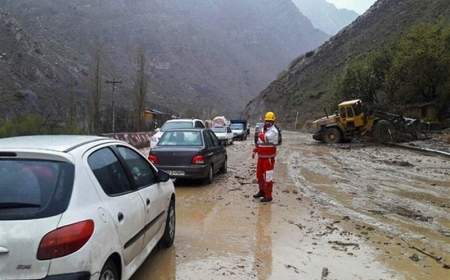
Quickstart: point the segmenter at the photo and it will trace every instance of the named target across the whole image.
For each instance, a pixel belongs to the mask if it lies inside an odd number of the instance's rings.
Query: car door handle
[[[121,212],[119,212],[117,218],[118,216],[118,220],[119,222],[123,221],[124,218],[124,214]]]
[[[151,203],[150,199],[147,198],[146,200],[146,204],[148,207]]]
[[[215,155],[214,154],[212,151],[211,153],[207,154],[208,157]]]

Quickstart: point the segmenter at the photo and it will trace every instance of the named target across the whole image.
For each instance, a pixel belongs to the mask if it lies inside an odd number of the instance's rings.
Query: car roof
[[[169,122],[189,122],[198,121],[202,121],[198,119],[173,119],[171,120],[166,121]]]
[[[36,136],[29,136],[13,137],[0,139],[0,149],[24,149],[43,150],[47,150],[59,152],[68,152],[81,146],[91,143],[104,141],[111,140],[110,138],[94,136],[65,135],[38,135]]]
[[[164,133],[171,132],[200,132],[206,130],[210,130],[207,128],[183,128],[179,129],[169,129],[165,131],[164,132]]]
[[[355,100],[346,101],[339,104],[338,106],[346,106],[355,104],[359,102],[363,102],[359,99],[355,99]]]

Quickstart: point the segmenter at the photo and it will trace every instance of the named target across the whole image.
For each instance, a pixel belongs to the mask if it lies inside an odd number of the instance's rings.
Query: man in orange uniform
[[[272,200],[273,178],[276,154],[277,150],[276,147],[279,143],[279,132],[275,125],[274,126],[276,118],[274,112],[268,112],[265,116],[265,124],[258,137],[257,143],[253,153],[253,157],[258,154],[257,170],[256,174],[259,187],[259,192],[253,198],[262,198],[260,202],[271,202]]]

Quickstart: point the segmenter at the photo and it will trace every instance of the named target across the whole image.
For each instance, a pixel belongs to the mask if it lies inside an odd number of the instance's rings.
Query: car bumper
[[[48,276],[45,278],[39,280],[90,280],[91,278],[91,274],[88,272],[78,272],[80,273],[75,273],[63,274]]]
[[[171,178],[181,178],[198,179],[202,179],[208,177],[209,170],[209,166],[208,165],[204,165],[178,166],[163,166],[157,165],[157,168],[169,173]],[[184,172],[184,175],[174,175],[170,174],[172,172],[178,172],[176,171],[180,171]]]

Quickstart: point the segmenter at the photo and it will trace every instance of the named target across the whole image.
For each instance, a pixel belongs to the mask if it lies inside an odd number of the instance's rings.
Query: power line
[[[106,80],[105,83],[107,84],[111,84],[112,88],[112,133],[115,133],[116,122],[115,109],[115,92],[117,85],[122,84],[122,81],[118,80],[117,81],[114,77],[112,80]]]

